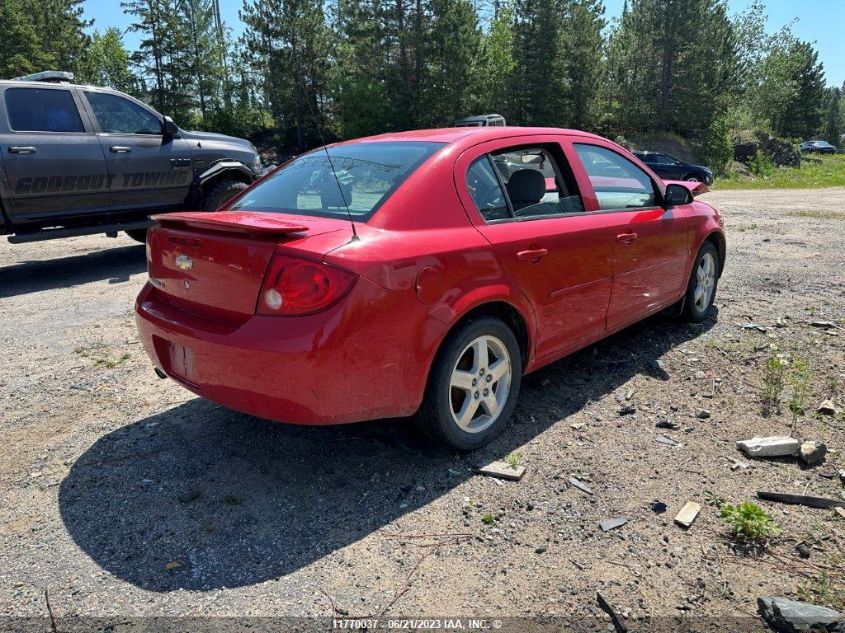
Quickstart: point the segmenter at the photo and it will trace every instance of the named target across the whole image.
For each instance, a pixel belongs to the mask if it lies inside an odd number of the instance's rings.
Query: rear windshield
[[[330,147],[327,152],[322,148],[299,157],[264,180],[231,207],[235,210],[259,211],[310,215],[326,217],[346,217],[350,214],[357,219],[367,220],[421,163],[442,147],[443,143],[425,142],[371,142]]]

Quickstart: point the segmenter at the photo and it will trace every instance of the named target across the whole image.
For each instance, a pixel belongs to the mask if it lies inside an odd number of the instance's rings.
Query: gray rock
[[[763,619],[776,631],[780,633],[795,633],[803,631],[834,631],[834,626],[843,618],[838,612],[828,608],[791,600],[781,597],[760,597],[758,601],[758,610]]]
[[[618,413],[620,416],[633,415],[637,410],[635,406],[629,404],[623,406],[618,409]]]
[[[827,451],[827,447],[824,443],[816,441],[804,441],[800,447],[800,456],[803,462],[809,466],[814,466],[823,462]]]
[[[772,437],[756,437],[749,440],[737,441],[737,447],[743,451],[750,457],[758,458],[784,456],[794,456],[798,454],[800,449],[800,443],[795,439],[784,436],[774,436]]]
[[[621,517],[603,520],[599,524],[600,528],[605,532],[606,532],[624,525],[629,521],[625,518]]]
[[[711,413],[709,410],[705,409],[698,409],[696,412],[696,417],[700,419],[707,419],[711,417]]]
[[[832,400],[829,399],[822,402],[817,409],[817,413],[824,415],[832,416],[836,414],[836,408]]]

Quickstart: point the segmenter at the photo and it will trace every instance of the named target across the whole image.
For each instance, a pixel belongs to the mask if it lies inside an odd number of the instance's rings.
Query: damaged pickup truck
[[[250,141],[218,134],[182,130],[170,119],[128,95],[109,89],[75,84],[71,73],[49,71],[0,83],[0,234],[9,235],[9,242],[18,243],[99,233],[115,236],[120,230],[139,241],[144,241],[150,215],[188,209],[214,210],[255,181],[261,168],[260,157]]]

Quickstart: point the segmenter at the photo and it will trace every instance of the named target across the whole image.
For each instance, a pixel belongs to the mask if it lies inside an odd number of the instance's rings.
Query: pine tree
[[[112,27],[102,33],[95,31],[93,35],[78,77],[80,81],[100,86],[110,87],[125,92],[133,93],[138,91],[138,81],[130,69],[130,56],[124,45],[122,35],[119,29]]]
[[[0,39],[0,78],[11,78],[43,70],[47,68],[54,63],[54,58],[41,48],[41,40],[32,24],[31,20],[20,0],[3,0],[0,4],[0,22],[3,26],[3,35]]]
[[[843,128],[841,116],[842,103],[842,93],[839,88],[834,87],[829,90],[828,101],[828,105],[825,118],[823,134],[823,138],[835,146],[840,146],[842,143]]]
[[[596,117],[595,104],[603,70],[604,39],[602,33],[606,23],[604,19],[604,7],[601,0],[568,0],[564,6],[564,17],[561,29],[559,52],[566,82],[566,98],[563,111],[559,116],[560,121],[573,128],[584,129],[594,126]]]
[[[85,31],[93,22],[83,18],[84,0],[23,0],[22,5],[38,36],[43,54],[50,60],[51,69],[67,71],[79,73],[85,64],[85,58],[90,42],[90,38]],[[49,68],[40,68],[41,71]]]

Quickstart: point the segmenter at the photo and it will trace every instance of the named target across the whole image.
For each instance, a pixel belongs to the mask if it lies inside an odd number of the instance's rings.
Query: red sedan
[[[704,187],[698,183],[665,183],[626,150],[598,136],[572,130],[499,127],[416,131],[359,139],[315,150],[280,167],[215,213],[179,213],[159,216],[148,236],[149,281],[136,301],[137,323],[143,343],[160,376],[169,376],[195,393],[233,409],[277,421],[304,424],[331,424],[416,414],[429,431],[453,447],[469,450],[486,444],[507,424],[517,401],[522,376],[672,305],[697,322],[710,310],[725,258],[725,241],[719,212],[692,196]]]

